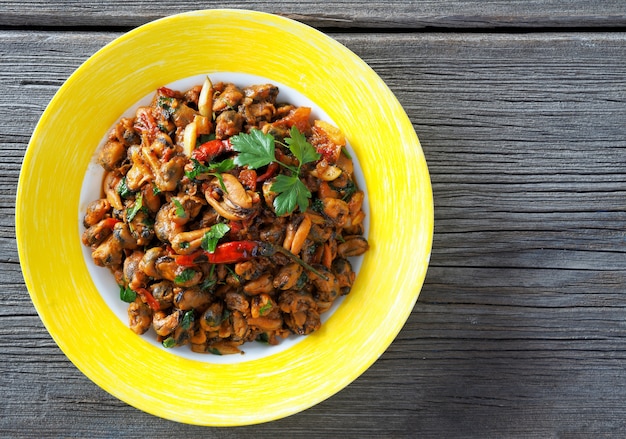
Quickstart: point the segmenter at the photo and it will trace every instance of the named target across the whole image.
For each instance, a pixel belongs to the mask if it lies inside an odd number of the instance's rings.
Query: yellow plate
[[[264,422],[297,413],[333,395],[354,380],[382,354],[401,329],[414,306],[425,277],[433,234],[433,204],[428,170],[419,141],[409,119],[388,87],[363,61],[339,43],[306,25],[270,14],[237,10],[207,10],[175,15],[142,26],[113,41],[88,59],[59,89],[42,116],[31,139],[20,174],[16,212],[16,231],[21,265],[30,296],[44,324],[63,352],[85,375],[114,396],[139,409],[175,421],[199,425],[230,426]],[[369,200],[369,241],[371,245],[352,291],[320,330],[287,349],[265,357],[228,364],[218,364],[175,355],[132,333],[107,305],[90,276],[79,238],[79,202],[82,183],[97,146],[121,114],[158,87],[188,77],[215,72],[238,72],[270,78],[312,99],[343,130],[361,165]]]

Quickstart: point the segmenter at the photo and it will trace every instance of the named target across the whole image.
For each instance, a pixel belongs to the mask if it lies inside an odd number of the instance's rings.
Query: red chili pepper
[[[121,222],[121,221],[115,218],[108,218],[104,220],[103,225],[106,229],[107,228],[113,229],[116,223]]]
[[[220,244],[219,244],[214,252],[211,253],[207,252],[208,262],[215,264],[223,263],[227,264],[240,262],[248,260],[262,254],[260,253],[261,245],[265,243],[254,241],[232,241]]]
[[[167,87],[159,87],[157,91],[162,94],[166,96],[171,98],[175,98],[176,96],[176,92],[171,89]]]
[[[148,290],[144,288],[137,288],[135,291],[141,296],[150,307],[151,309],[155,311],[159,311],[160,309],[160,304]]]
[[[271,178],[276,175],[280,167],[277,162],[271,162],[267,167],[266,171],[261,175],[256,177],[256,182],[259,183],[263,182]]]
[[[159,129],[154,117],[151,113],[149,108],[145,107],[142,107],[137,110],[136,115],[135,121],[133,125],[134,129],[138,131],[143,134],[147,135],[151,143],[154,139]]]
[[[200,250],[193,253],[185,255],[178,255],[174,256],[176,264],[186,267],[190,267],[198,264],[202,262],[207,262],[206,253],[204,250]]]
[[[218,244],[214,252],[208,252],[203,249],[187,255],[179,255],[175,256],[175,260],[178,265],[185,266],[192,266],[204,262],[208,262],[214,264],[228,264],[242,262],[257,256],[267,255],[268,247],[269,244],[261,242],[244,240],[242,241],[232,241]]]
[[[229,232],[229,236],[231,237],[235,237],[244,227],[242,222],[238,221],[230,220],[228,224],[230,229]]]
[[[192,158],[197,160],[203,162],[209,161],[219,155],[225,152],[232,151],[232,145],[229,140],[221,140],[215,139],[204,143],[197,147],[192,153]]]
[[[316,269],[298,257],[282,247],[259,241],[243,240],[226,242],[218,245],[213,253],[202,250],[196,252],[189,255],[179,255],[175,257],[176,264],[183,266],[191,266],[203,262],[207,262],[213,264],[231,264],[246,261],[256,257],[266,256],[271,256],[277,253],[281,253],[300,265],[307,270],[324,279],[328,280],[327,276],[321,273]]]

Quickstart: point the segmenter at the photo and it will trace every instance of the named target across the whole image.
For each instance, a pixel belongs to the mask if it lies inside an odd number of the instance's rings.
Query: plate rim
[[[176,421],[200,425],[247,425],[274,420],[299,412],[324,400],[341,390],[357,378],[381,356],[404,325],[417,300],[423,284],[430,255],[434,225],[432,191],[428,171],[419,140],[406,114],[393,94],[378,75],[361,59],[340,43],[312,27],[288,18],[263,12],[238,9],[206,9],[167,16],[140,26],[111,41],[92,55],[73,72],[55,94],[38,121],[25,154],[18,183],[16,202],[16,234],[20,263],[29,294],[42,321],[59,347],[81,372],[102,388],[119,399],[139,409],[155,415]],[[299,32],[322,40],[326,44],[350,57],[350,62],[358,64],[369,74],[368,78],[380,88],[376,90],[386,97],[397,114],[404,115],[404,120],[399,121],[406,131],[410,127],[408,134],[417,150],[411,158],[416,159],[419,173],[405,163],[405,173],[419,177],[422,193],[422,229],[425,233],[420,242],[425,265],[414,280],[411,300],[404,303],[408,309],[394,328],[386,333],[385,347],[367,355],[367,360],[352,366],[350,376],[336,379],[332,385],[303,401],[291,398],[289,407],[272,400],[272,414],[251,414],[244,413],[225,419],[219,419],[210,415],[198,418],[196,414],[188,412],[178,414],[162,407],[151,408],[144,399],[139,402],[128,396],[127,390],[121,391],[112,385],[110,376],[95,376],[93,370],[84,364],[84,360],[68,347],[68,342],[53,328],[58,324],[52,321],[44,307],[59,305],[49,303],[34,281],[31,268],[27,265],[31,258],[26,248],[27,232],[24,207],[28,201],[25,197],[26,187],[31,183],[25,170],[32,168],[36,149],[44,126],[48,125],[52,117],[49,112],[56,107],[71,83],[98,61],[100,57],[122,44],[126,44],[136,36],[175,22],[198,17],[210,20],[212,15],[236,17],[241,20],[259,21],[266,26],[279,23],[292,32]],[[172,360],[177,367],[190,367],[185,361]],[[198,392],[202,389],[188,387],[190,391]],[[43,224],[37,223],[39,231]],[[237,373],[241,373],[240,368],[235,368]]]

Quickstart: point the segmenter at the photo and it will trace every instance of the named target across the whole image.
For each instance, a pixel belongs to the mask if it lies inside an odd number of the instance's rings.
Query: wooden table
[[[375,437],[623,437],[626,426],[626,47],[626,3],[622,0],[451,1],[293,2],[280,1],[190,2],[129,0],[125,2],[0,0],[0,170],[0,390],[0,437],[213,437],[220,438]],[[282,14],[319,28],[361,56],[390,86],[406,110],[420,138],[431,172],[435,206],[435,234],[431,265],[420,298],[402,332],[379,360],[349,387],[307,411],[271,423],[239,428],[204,428],[178,424],[151,416],[120,402],[96,386],[68,361],[44,328],[30,300],[20,270],[15,239],[14,206],[20,166],[33,128],[51,97],[73,71],[94,52],[129,29],[163,16],[192,9],[229,6]]]

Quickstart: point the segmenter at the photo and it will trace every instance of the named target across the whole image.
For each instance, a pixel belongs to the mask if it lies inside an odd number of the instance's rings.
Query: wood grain
[[[0,435],[7,437],[125,437],[166,436],[230,438],[259,437],[619,437],[626,428],[626,307],[623,296],[626,267],[624,252],[626,209],[626,33],[562,33],[506,34],[458,33],[336,33],[330,34],[362,57],[389,84],[413,122],[429,162],[435,199],[435,238],[431,264],[422,294],[407,324],[389,350],[359,379],[330,399],[300,414],[268,424],[231,429],[199,428],[160,420],[122,404],[89,381],[62,354],[39,321],[22,280],[15,247],[13,204],[21,159],[36,121],[57,88],[87,57],[120,33],[85,31],[64,32],[0,30],[0,113],[4,122],[0,128],[1,167],[0,194],[0,275],[5,286],[0,291]]]
[[[585,27],[589,28],[626,26],[626,11],[621,0],[605,0],[599,3],[580,0],[534,0],[520,1],[492,0],[472,0],[450,1],[428,0],[369,2],[346,0],[329,2],[302,1],[298,2],[252,1],[240,1],[227,3],[180,1],[150,1],[142,0],[120,1],[83,1],[77,0],[55,1],[32,0],[26,1],[0,0],[0,26],[77,27],[134,27],[164,16],[199,9],[222,8],[249,9],[286,16],[316,27],[332,28],[439,29],[491,29],[514,28],[535,29],[548,27],[555,28]]]

